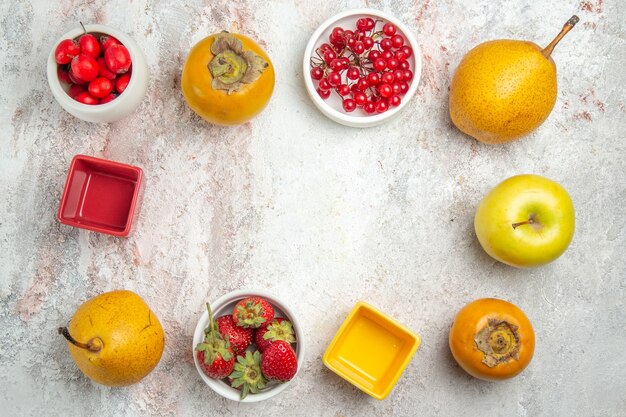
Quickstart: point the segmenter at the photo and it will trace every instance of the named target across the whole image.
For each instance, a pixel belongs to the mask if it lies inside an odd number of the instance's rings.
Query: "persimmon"
[[[457,314],[450,330],[449,343],[451,351],[455,359],[462,368],[471,375],[477,378],[487,380],[500,380],[513,377],[523,371],[530,362],[533,356],[535,344],[535,336],[531,323],[524,313],[516,306],[506,301],[492,298],[486,298],[474,301],[463,307]]]
[[[181,84],[184,97],[190,108],[208,122],[220,125],[236,125],[246,122],[262,111],[268,103],[273,91],[275,80],[274,68],[269,58],[260,46],[251,39],[243,35],[224,31],[207,37],[197,43],[190,52],[183,68]]]

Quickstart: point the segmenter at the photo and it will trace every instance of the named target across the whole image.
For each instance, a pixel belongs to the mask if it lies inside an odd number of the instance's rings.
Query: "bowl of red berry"
[[[214,391],[220,395],[231,400],[241,402],[257,402],[273,397],[284,390],[302,367],[304,358],[303,332],[294,313],[285,303],[269,293],[258,290],[239,290],[226,294],[207,306],[195,328],[192,348],[195,366],[203,381]]]
[[[306,87],[311,99],[320,111],[334,121],[352,127],[370,127],[382,124],[398,114],[416,92],[421,74],[421,53],[414,35],[400,20],[386,13],[373,9],[355,9],[338,14],[325,21],[312,35],[304,53],[303,70]]]
[[[50,54],[47,65],[47,76],[49,85],[56,100],[69,113],[85,121],[101,123],[113,122],[123,118],[134,112],[145,96],[148,83],[148,70],[146,60],[143,53],[134,40],[122,32],[110,27],[96,24],[86,25],[81,25],[65,34],[55,45]]]

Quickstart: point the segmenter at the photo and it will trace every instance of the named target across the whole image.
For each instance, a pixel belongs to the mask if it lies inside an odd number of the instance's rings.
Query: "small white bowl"
[[[303,74],[307,90],[312,100],[319,110],[329,118],[341,124],[352,127],[373,127],[388,121],[397,116],[415,94],[420,80],[422,63],[421,52],[415,37],[408,28],[398,19],[386,13],[375,9],[364,8],[346,11],[329,18],[313,33],[304,52],[303,67]],[[342,102],[339,96],[333,92],[329,98],[324,101],[318,94],[310,74],[310,60],[317,48],[328,41],[328,37],[334,27],[339,26],[345,29],[354,30],[357,20],[363,17],[370,17],[394,24],[397,28],[397,33],[403,35],[413,50],[412,56],[408,59],[414,75],[407,92],[402,98],[401,104],[397,107],[392,108],[381,114],[369,115],[358,109],[351,113],[343,111]]]
[[[231,314],[237,302],[251,296],[260,296],[269,302],[275,308],[275,317],[283,317],[289,320],[292,324],[295,332],[296,344],[295,350],[298,363],[298,369],[294,379],[304,364],[304,338],[300,324],[292,311],[285,302],[262,290],[238,290],[223,295],[214,302],[210,304],[214,317],[217,318],[227,314]],[[203,381],[215,392],[228,399],[239,402],[256,402],[268,399],[280,393],[288,386],[291,381],[283,383],[271,383],[264,389],[256,394],[249,394],[244,400],[240,400],[240,391],[230,386],[223,381],[210,378],[203,372],[196,355],[195,347],[204,340],[204,330],[209,324],[208,313],[205,309],[196,326],[193,339],[192,352],[196,368]]]
[[[55,60],[54,53],[59,43],[65,39],[78,39],[84,32],[80,26],[64,34],[54,45],[49,56],[47,66],[47,76],[49,85],[56,100],[66,111],[78,118],[89,122],[104,123],[113,122],[121,119],[134,112],[146,95],[148,83],[148,68],[144,54],[133,39],[127,35],[113,28],[97,24],[85,25],[86,32],[96,35],[110,35],[116,38],[128,49],[132,62],[132,73],[127,89],[114,100],[108,103],[96,105],[89,105],[81,103],[73,99],[68,95],[69,85],[60,81],[57,74],[58,65]]]

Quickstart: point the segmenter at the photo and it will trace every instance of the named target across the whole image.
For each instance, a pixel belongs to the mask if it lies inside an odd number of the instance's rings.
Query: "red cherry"
[[[76,99],[76,96],[80,93],[84,92],[86,90],[85,89],[82,85],[74,84],[72,84],[68,92],[68,94],[72,99]]]
[[[399,106],[401,102],[401,98],[397,95],[393,95],[388,100],[388,102],[389,106],[394,107],[395,107]]]
[[[78,43],[74,40],[68,39],[61,41],[55,50],[55,61],[59,64],[67,64],[71,62],[73,58],[81,53],[81,49]]]
[[[68,71],[68,76],[73,84],[82,85],[86,85],[87,83],[87,81],[85,81],[77,77],[73,72],[71,68]]]
[[[341,84],[341,76],[338,72],[334,71],[332,72],[330,72],[327,77],[328,81],[328,82],[331,86],[335,86],[335,87]]]
[[[98,76],[99,70],[99,66],[96,60],[92,57],[83,53],[73,58],[71,64],[71,71],[76,77],[80,79],[88,82],[94,80]]]
[[[80,37],[78,42],[81,49],[81,53],[85,54],[97,59],[100,56],[101,48],[96,37],[91,34],[85,34]]]
[[[373,62],[373,66],[375,70],[379,71],[383,71],[386,68],[387,64],[386,60],[382,58],[378,58]]]
[[[342,96],[347,96],[349,93],[350,95],[350,87],[346,84],[340,84],[336,89],[339,95]]]
[[[107,96],[112,92],[113,88],[113,83],[108,78],[100,77],[102,78],[97,78],[89,83],[88,92],[94,97],[99,98],[103,98]]]
[[[326,50],[323,54],[323,58],[326,63],[329,63],[337,57],[336,53],[332,50],[328,49],[330,50]]]
[[[397,49],[402,47],[404,43],[404,38],[400,35],[395,35],[391,38],[392,42],[392,46]]]
[[[352,67],[348,69],[346,73],[347,78],[351,80],[355,80],[359,78],[360,76],[360,72],[358,68],[356,67]]]
[[[112,101],[117,98],[117,95],[112,93],[105,97],[101,99],[99,104],[104,104],[109,102]]]
[[[320,80],[319,85],[318,84],[319,89],[326,91],[326,90],[330,90],[331,86],[327,78],[324,78]]]
[[[68,70],[66,66],[58,66],[57,69],[57,75],[60,81],[61,81],[71,85],[72,81],[69,77]]]
[[[388,84],[387,83],[383,83],[378,86],[378,91],[381,96],[385,98],[386,98],[392,95],[393,92],[392,87]]]
[[[84,91],[80,93],[75,97],[75,100],[80,102],[84,104],[92,105],[96,105],[99,104],[99,100],[96,98],[90,95],[88,91]]]
[[[376,105],[376,112],[381,113],[383,113],[388,110],[389,107],[387,102],[385,99],[381,99],[383,100],[378,101]]]
[[[395,35],[396,31],[396,26],[390,23],[386,23],[383,27],[383,33],[387,36],[391,37],[391,36]]]
[[[312,79],[316,80],[320,80],[324,76],[324,72],[322,68],[319,66],[315,66],[317,67],[312,68],[310,72],[311,76]]]
[[[324,90],[320,88],[318,88],[317,91],[320,97],[325,100],[326,99],[330,96],[330,90]]]
[[[101,57],[97,59],[97,60],[99,67],[100,67],[98,77],[102,77],[106,78],[110,80],[114,80],[117,76],[118,75],[109,70],[105,63],[104,58]]]
[[[380,48],[384,51],[390,50],[393,46],[393,43],[391,39],[389,38],[385,38],[380,41]]]
[[[351,112],[355,110],[356,108],[356,104],[355,100],[351,99],[347,98],[349,99],[344,99],[342,104],[343,108],[346,112]]]
[[[369,85],[374,86],[380,83],[380,76],[379,74],[375,72],[372,72],[367,75],[367,78]]]
[[[111,45],[105,50],[104,55],[105,62],[108,68],[113,72],[117,74],[126,73],[129,69],[131,65],[131,58],[127,48],[122,45]]]
[[[101,51],[106,51],[110,46],[115,45],[121,45],[121,44],[117,39],[112,36],[108,35],[104,35],[100,37]]]

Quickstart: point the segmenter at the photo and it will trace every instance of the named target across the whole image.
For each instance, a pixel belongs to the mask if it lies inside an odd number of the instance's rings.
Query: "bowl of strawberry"
[[[55,45],[50,54],[47,65],[47,76],[49,85],[56,100],[69,113],[85,121],[103,123],[116,121],[125,117],[134,112],[145,96],[148,83],[148,71],[145,57],[133,39],[116,29],[102,25],[86,25],[82,25],[65,34]]]
[[[355,9],[338,14],[325,21],[312,35],[304,53],[303,70],[306,88],[313,102],[320,111],[332,120],[351,127],[370,127],[379,125],[391,119],[401,111],[416,92],[421,74],[421,53],[415,37],[401,21],[390,15],[374,9]]]
[[[263,291],[240,290],[229,293],[221,297],[212,304],[208,304],[195,329],[193,343],[193,353],[195,366],[204,382],[217,393],[226,398],[242,402],[256,402],[270,398],[282,392],[296,375],[303,362],[304,355],[303,334],[294,314],[284,302]]]

